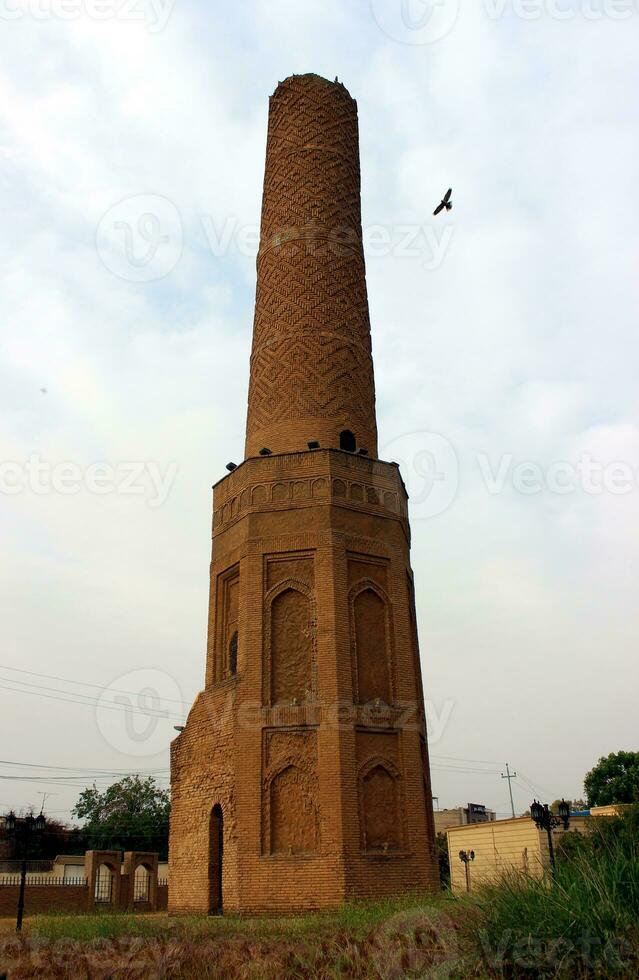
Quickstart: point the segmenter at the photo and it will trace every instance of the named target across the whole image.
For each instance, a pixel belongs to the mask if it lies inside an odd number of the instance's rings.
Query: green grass
[[[21,978],[106,976],[118,980],[164,977],[196,980],[259,980],[356,978],[363,980],[421,975],[435,963],[458,958],[454,926],[446,911],[452,900],[419,892],[388,900],[353,903],[333,912],[287,917],[252,918],[235,916],[169,918],[166,914],[140,915],[102,913],[72,916],[64,914],[37,916],[30,922],[27,944],[4,949],[10,957],[0,955],[0,971],[9,968],[9,975]]]
[[[467,914],[460,919],[463,936],[475,946],[484,963],[496,976],[605,977],[639,977],[639,810],[614,820],[606,819],[599,822],[591,834],[571,840],[563,860],[560,853],[555,877],[542,880],[514,873],[506,876],[496,885],[484,888],[462,902]]]
[[[141,915],[113,912],[100,912],[84,915],[71,915],[60,913],[37,916],[30,927],[30,935],[35,938],[53,940],[63,939],[88,940],[99,938],[117,938],[125,936],[198,938],[204,936],[239,938],[274,938],[331,935],[344,930],[355,938],[364,936],[391,917],[407,910],[439,905],[444,901],[441,897],[415,891],[400,897],[368,902],[354,902],[334,911],[282,917],[256,917],[228,915],[220,917],[182,917],[170,918],[165,914]]]
[[[401,980],[420,977],[473,978],[593,978],[623,980],[639,977],[639,807],[618,820],[602,820],[591,835],[565,837],[555,880],[540,880],[517,873],[461,899],[414,892],[395,899],[353,903],[336,911],[287,917],[201,917],[169,918],[166,914],[144,915],[101,913],[90,915],[59,914],[33,917],[28,923],[26,941],[0,941],[0,973],[7,969],[12,980],[43,977],[78,978],[107,977],[117,980],[142,980],[169,977],[178,980],[339,980]]]

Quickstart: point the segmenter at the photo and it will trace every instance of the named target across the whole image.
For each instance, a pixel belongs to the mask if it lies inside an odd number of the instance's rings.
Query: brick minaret
[[[356,432],[359,445],[377,456],[377,436],[369,319],[362,242],[357,107],[344,86],[310,75],[290,78],[278,87],[270,105],[257,283],[246,444],[246,456],[256,455],[263,446],[277,453],[307,450],[308,440],[316,439],[323,446],[340,447],[340,431]]]
[[[384,895],[437,884],[432,811],[405,490],[396,464],[378,461],[369,322],[361,234],[357,107],[344,87],[311,74],[291,77],[277,87],[270,106],[246,441],[246,460],[215,486],[206,684],[191,710],[185,729],[173,743],[169,905],[171,912],[282,911],[334,906],[351,897]]]

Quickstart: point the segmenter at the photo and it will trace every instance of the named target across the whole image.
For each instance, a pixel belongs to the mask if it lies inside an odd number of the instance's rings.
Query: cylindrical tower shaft
[[[257,285],[246,437],[246,457],[257,455],[262,447],[278,453],[306,450],[309,442],[318,442],[324,447],[352,447],[344,433],[353,433],[356,445],[377,456],[374,384],[361,223],[357,106],[344,86],[313,75],[299,75],[280,83],[270,101],[260,245],[257,261]]]

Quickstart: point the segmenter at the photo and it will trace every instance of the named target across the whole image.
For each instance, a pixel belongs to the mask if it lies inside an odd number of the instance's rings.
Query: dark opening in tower
[[[356,452],[357,444],[355,436],[350,430],[344,430],[340,432],[339,440],[340,438],[340,449],[349,452]]]

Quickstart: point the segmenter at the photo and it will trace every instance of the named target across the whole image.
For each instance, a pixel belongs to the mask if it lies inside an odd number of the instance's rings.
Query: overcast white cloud
[[[359,103],[367,264],[378,394],[380,444],[402,462],[412,498],[413,541],[423,665],[433,727],[433,787],[443,806],[478,800],[506,812],[509,793],[499,774],[507,759],[518,771],[515,804],[524,809],[534,788],[548,797],[580,795],[583,775],[602,753],[636,746],[639,459],[637,213],[639,4],[600,0],[454,3],[281,0],[209,4],[196,0],[101,4],[48,1],[0,0],[0,145],[4,219],[0,242],[3,276],[0,346],[0,462],[13,464],[0,497],[3,534],[0,728],[2,759],[103,770],[168,769],[168,741],[203,680],[210,539],[210,486],[242,452],[254,286],[253,235],[259,219],[268,100],[279,79],[306,70],[342,79]],[[128,734],[119,713],[67,702],[99,691],[13,671],[8,666],[127,691],[161,684],[168,714],[145,740],[146,718]],[[0,809],[40,803],[39,791],[55,792],[46,807],[65,815],[78,792],[71,784],[1,780]],[[34,489],[24,466],[31,459],[80,467],[82,489],[71,495],[51,488],[64,474],[44,468]],[[450,217],[431,219],[432,206],[452,183],[456,206]],[[430,449],[449,480],[428,495]],[[103,462],[119,492],[96,492],[95,462]],[[133,479],[141,494],[122,492],[123,465],[145,466]],[[2,764],[0,775],[26,773]]]

